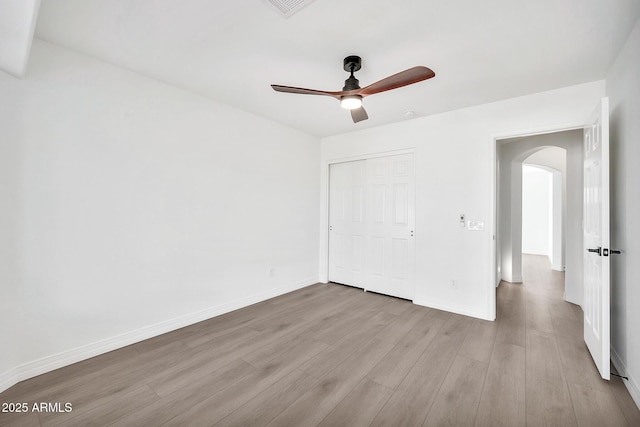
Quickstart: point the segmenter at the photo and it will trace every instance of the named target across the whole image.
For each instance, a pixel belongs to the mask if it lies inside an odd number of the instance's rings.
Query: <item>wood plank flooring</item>
[[[546,257],[524,256],[524,284],[502,283],[497,292],[497,322],[489,322],[418,306],[404,301],[344,286],[318,284],[27,380],[0,394],[0,402],[49,402],[72,403],[72,413],[0,413],[0,426],[421,426],[537,426],[640,426],[640,413],[619,378],[601,381],[582,339],[582,311],[562,300],[564,274],[551,271]]]

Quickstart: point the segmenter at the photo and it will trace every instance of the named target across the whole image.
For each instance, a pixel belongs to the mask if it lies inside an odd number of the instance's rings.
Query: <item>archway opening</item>
[[[529,252],[549,259],[550,268],[560,271],[567,270],[563,297],[566,301],[582,304],[582,234],[581,230],[582,216],[582,129],[568,131],[506,139],[497,141],[497,189],[497,250],[496,265],[497,285],[502,280],[513,283],[522,283],[522,254]],[[523,185],[528,185],[522,173],[530,167],[534,167],[539,179],[546,187],[546,191],[539,191],[533,196],[538,198],[538,203],[523,199]],[[532,226],[526,223],[533,213],[532,206],[543,211],[545,227]],[[522,241],[533,235],[538,238],[536,242]],[[541,196],[546,203],[539,202]]]

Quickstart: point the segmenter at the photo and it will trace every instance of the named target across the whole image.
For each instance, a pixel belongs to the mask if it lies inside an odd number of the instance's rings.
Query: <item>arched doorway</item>
[[[562,179],[565,191],[560,192],[565,196],[561,203],[564,209],[558,232],[561,236],[559,246],[560,262],[551,263],[560,269],[566,265],[565,300],[577,304],[582,304],[582,129],[547,134],[497,140],[497,161],[498,165],[497,188],[497,243],[496,269],[497,285],[501,279],[513,283],[522,283],[522,217],[523,213],[522,190],[522,175],[523,165],[528,159],[550,169],[565,172]],[[566,160],[564,166],[553,165],[552,161],[542,161],[546,148],[558,148],[566,151]],[[557,232],[553,239],[558,237]]]

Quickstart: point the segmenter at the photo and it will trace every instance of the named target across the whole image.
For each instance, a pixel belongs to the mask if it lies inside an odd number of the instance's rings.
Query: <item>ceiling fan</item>
[[[350,110],[353,121],[355,123],[368,119],[368,115],[362,105],[362,98],[371,95],[394,89],[416,83],[434,77],[435,73],[429,68],[422,66],[417,66],[387,77],[361,89],[357,80],[353,73],[361,69],[361,58],[358,56],[347,56],[343,62],[343,67],[345,71],[350,72],[350,77],[345,80],[345,84],[342,91],[327,91],[277,85],[270,85],[275,91],[288,93],[314,95],[323,95],[332,97],[339,100],[343,108]]]

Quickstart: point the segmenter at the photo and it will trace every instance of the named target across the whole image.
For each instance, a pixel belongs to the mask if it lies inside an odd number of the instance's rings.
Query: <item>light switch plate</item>
[[[484,223],[483,221],[475,220],[469,220],[468,223],[468,230],[473,231],[479,231],[484,230]]]

